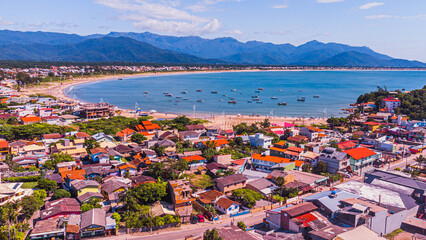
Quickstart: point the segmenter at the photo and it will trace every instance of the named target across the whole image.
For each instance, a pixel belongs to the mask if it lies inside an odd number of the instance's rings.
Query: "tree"
[[[180,159],[178,160],[172,165],[172,169],[174,169],[178,171],[182,171],[187,170],[189,169],[188,162],[188,161],[184,159]]]
[[[138,144],[142,144],[143,140],[144,141],[148,139],[143,135],[139,133],[136,133],[131,136],[131,141],[134,142]]]
[[[306,163],[302,165],[302,170],[303,172],[307,172],[310,173],[312,168],[312,165],[310,163]]]
[[[246,231],[247,227],[243,221],[239,221],[237,224],[237,225],[241,230]]]
[[[91,139],[86,139],[83,144],[84,148],[85,147],[88,154],[91,155],[90,150],[94,149],[95,148],[100,147],[99,143],[94,139],[90,138]]]
[[[157,155],[161,157],[162,156],[164,156],[165,152],[165,146],[162,146],[158,147],[154,147],[153,149],[156,153]]]
[[[43,205],[44,203],[45,198],[47,197],[47,193],[46,190],[42,189],[38,189],[40,190],[36,190],[33,192],[33,196],[40,205]]]
[[[415,160],[419,165],[420,168],[423,168],[423,166],[426,162],[426,159],[423,155],[419,155],[419,156],[415,158]]]
[[[43,179],[38,180],[36,188],[47,190],[45,191],[49,192],[53,192],[57,187],[57,185],[55,181],[54,180],[50,180],[45,178],[41,178]]]
[[[97,198],[92,198],[87,202],[82,204],[81,207],[80,206],[82,212],[86,212],[92,209],[97,208],[102,208],[102,207],[101,203],[100,205],[101,199]]]
[[[119,213],[115,212],[112,214],[112,218],[116,221],[116,232],[118,231],[120,224],[121,217]]]
[[[124,202],[128,209],[132,210],[137,211],[141,208],[141,205],[151,204],[162,199],[163,197],[167,195],[166,188],[165,184],[161,183],[147,183],[139,185],[135,188],[128,190],[125,194],[124,198]]]
[[[73,157],[71,155],[64,153],[56,153],[51,155],[51,159],[46,161],[43,165],[44,168],[47,169],[53,170],[57,167],[56,166],[58,163],[75,161]]]
[[[232,193],[232,197],[238,202],[240,202],[245,206],[249,208],[253,208],[256,203],[256,201],[262,200],[263,196],[262,194],[250,189],[237,189]]]
[[[63,198],[67,198],[71,197],[71,193],[63,189],[58,189],[56,190],[55,190],[52,196],[53,197],[51,198],[55,200]]]
[[[327,171],[327,163],[326,163],[323,161],[318,161],[317,165],[313,168],[313,172],[317,174],[326,173]]]
[[[243,146],[244,145],[244,141],[243,141],[242,137],[237,137],[234,139],[234,143],[238,146]]]
[[[275,179],[275,180],[277,187],[278,185],[279,194],[282,195],[283,190],[285,187],[286,181],[284,177],[280,176]]]
[[[20,202],[20,205],[22,208],[21,212],[23,216],[26,220],[29,220],[39,208],[42,204],[43,203],[39,204],[41,203],[37,199],[32,196],[26,196],[22,198]]]
[[[207,229],[203,236],[203,240],[223,240],[223,238],[219,236],[219,235],[218,231],[214,228],[211,230]]]
[[[270,123],[268,118],[267,118],[261,123],[260,124],[263,128],[267,128],[270,127]]]

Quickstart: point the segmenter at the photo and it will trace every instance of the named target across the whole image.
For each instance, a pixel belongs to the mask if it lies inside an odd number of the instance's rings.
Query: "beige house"
[[[245,175],[241,174],[232,174],[234,175],[230,175],[223,177],[217,178],[215,181],[215,186],[217,190],[227,195],[231,195],[234,190],[246,187],[247,178]]]

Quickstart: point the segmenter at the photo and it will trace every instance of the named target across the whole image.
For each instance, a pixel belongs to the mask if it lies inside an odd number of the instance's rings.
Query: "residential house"
[[[28,194],[25,194],[25,190],[23,189],[22,188],[23,183],[16,182],[10,183],[6,183],[0,182],[0,205],[3,205],[7,203],[7,202],[16,201]]]
[[[220,151],[223,148],[228,146],[229,142],[225,139],[216,139],[218,140],[204,141],[198,143],[198,148],[202,149],[204,147],[210,145],[214,147],[215,147],[216,151]]]
[[[348,140],[346,141],[342,141],[344,142],[337,143],[337,147],[342,150],[346,150],[356,147],[357,145],[354,141]]]
[[[6,155],[10,153],[9,148],[9,142],[4,140],[0,140],[0,153],[1,159],[4,159]]]
[[[53,114],[54,109],[52,108],[39,108],[38,111],[38,116],[42,118],[52,116]]]
[[[143,175],[139,175],[131,178],[133,188],[134,187],[136,187],[142,184],[149,183],[155,183],[156,181],[157,180],[152,177]]]
[[[308,138],[309,138],[309,140],[313,141],[318,139],[318,135],[321,131],[322,132],[324,131],[320,129],[315,127],[307,126],[305,127],[301,127],[300,130],[299,134]]]
[[[116,133],[117,138],[121,141],[125,142],[130,140],[131,136],[135,133],[135,131],[129,128],[127,128],[121,131]]]
[[[266,197],[271,197],[271,195],[277,188],[277,186],[273,183],[264,178],[259,178],[259,179],[248,182],[247,183],[246,188],[253,190],[260,193]]]
[[[326,163],[327,165],[327,172],[332,173],[336,173],[339,171],[346,171],[348,167],[350,164],[348,156],[345,152],[340,152],[335,149],[336,148],[329,147],[325,147],[321,152],[318,158],[318,161],[322,161]]]
[[[85,192],[85,193],[77,197],[77,200],[82,204],[91,200],[92,199],[97,199],[101,200],[105,198],[104,197],[101,193],[97,192]]]
[[[87,192],[93,192],[98,193],[100,188],[100,184],[96,181],[92,180],[76,180],[71,182],[71,187],[73,191],[76,195],[77,197],[82,195]]]
[[[401,105],[401,100],[400,100],[397,98],[391,97],[389,97],[382,100],[382,101],[384,105],[388,110],[392,112]]]
[[[219,199],[219,198],[226,197],[223,193],[216,190],[210,190],[208,191],[202,192],[198,194],[197,201],[201,206],[211,205]]]
[[[24,148],[27,144],[28,143],[22,140],[17,140],[19,141],[10,142],[8,145],[10,149],[10,153],[14,155],[20,155],[25,153]]]
[[[287,158],[283,158],[274,156],[271,156],[263,154],[258,154],[256,153],[252,155],[252,159],[251,161],[255,168],[260,171],[270,172],[273,171],[273,167],[277,165],[277,164],[286,163],[290,163],[291,160]]]
[[[102,158],[108,158],[109,161],[109,155],[108,157],[106,149],[100,148],[94,148],[90,150],[91,156],[91,158],[92,162],[99,163],[100,163]],[[103,159],[103,163],[105,160],[106,159]],[[100,154],[104,154],[103,156]]]
[[[377,130],[382,124],[375,122],[371,122],[372,121],[368,122],[364,122],[363,124],[365,127],[367,129],[373,132]]]
[[[42,122],[42,119],[40,117],[36,116],[27,116],[25,117],[20,117],[20,123],[24,125],[35,124],[33,123],[38,123]]]
[[[308,137],[300,135],[294,135],[296,136],[291,136],[287,138],[287,142],[288,142],[292,143],[296,145],[307,142],[309,139]]]
[[[294,146],[290,146],[286,149],[288,150],[284,152],[284,157],[293,160],[299,160],[302,155],[303,155],[305,149]]]
[[[232,174],[234,175],[230,175],[218,178],[214,180],[215,182],[215,188],[221,192],[225,193],[226,195],[230,195],[234,190],[246,187],[246,184],[247,178],[245,175],[241,174]]]
[[[226,170],[227,168],[227,167],[221,164],[219,164],[215,162],[212,162],[208,164],[204,167],[206,167],[208,171],[209,172],[213,175],[217,175],[215,174],[220,173]]]
[[[127,172],[132,176],[136,175],[137,173],[137,168],[133,165],[129,163],[122,163],[117,166],[120,171],[120,175],[123,176],[125,176],[126,171]]]
[[[184,222],[188,221],[191,215],[192,211],[192,202],[196,200],[195,199],[192,195],[192,190],[188,182],[181,179],[177,180],[169,180],[168,182],[168,186],[173,206],[174,204],[174,209],[176,213],[176,214],[180,216],[182,221]]]
[[[253,135],[251,135],[249,136],[250,142],[252,146],[265,148],[266,149],[270,148],[272,144],[273,137],[267,136],[261,133],[257,133]]]
[[[379,237],[377,233],[374,232],[365,226],[363,225],[354,229],[348,230],[350,231],[343,232],[337,235],[335,239],[342,240],[356,240],[360,239],[377,240],[383,240],[387,239],[383,237]]]
[[[201,134],[200,132],[192,131],[181,131],[180,133],[179,131],[179,136],[180,140],[185,141],[189,141],[198,140]]]
[[[88,237],[105,236],[106,218],[106,213],[104,209],[99,209],[95,208],[81,214],[81,223],[80,227],[81,231],[81,238]]]
[[[97,134],[92,135],[92,138],[96,140],[96,141],[100,143],[101,142],[112,142],[110,143],[114,142],[114,138],[110,135],[107,135],[101,132],[99,133],[95,133]]]
[[[235,214],[239,212],[239,206],[241,205],[231,200],[226,197],[222,197],[213,203],[214,207],[220,212],[226,215]]]
[[[71,186],[71,182],[77,180],[85,180],[85,174],[86,174],[84,169],[80,169],[82,170],[75,170],[65,171],[60,173],[61,176],[64,180],[65,184],[69,187]]]
[[[156,142],[155,146],[158,147],[165,147],[165,152],[175,152],[176,150],[176,143],[170,140],[161,140],[157,142]]]
[[[213,161],[223,165],[230,165],[232,161],[233,161],[232,156],[231,154],[226,154],[222,155],[214,155],[213,157]]]
[[[35,144],[31,144],[23,147],[24,153],[30,155],[45,155],[46,153],[46,148],[44,146],[40,146]]]
[[[57,164],[56,166],[56,170],[58,173],[67,172],[73,170],[75,170],[77,167],[77,163],[74,161],[70,161],[72,162],[62,162]]]
[[[81,214],[80,205],[76,199],[72,198],[63,198],[58,200],[47,202],[45,204],[45,209],[40,211],[40,218],[43,220],[50,219],[54,218],[67,217],[71,215],[77,215]]]
[[[65,239],[65,228],[61,223],[60,219],[58,218],[54,218],[56,219],[49,219],[36,222],[28,238],[28,239],[33,240],[40,240],[59,239]]]
[[[105,197],[105,198],[109,200],[111,204],[111,207],[115,208],[119,205],[119,201],[121,196],[124,195],[125,192],[129,187],[130,186],[122,181],[114,179],[112,179],[105,182],[101,185],[101,192]]]
[[[92,180],[93,180],[102,176],[102,166],[86,166],[88,167],[83,166],[83,167],[85,170],[86,174],[86,178]]]
[[[306,224],[313,220],[318,219],[310,213],[318,209],[313,203],[309,202],[305,202],[300,204],[285,208],[281,210],[281,228],[284,230],[288,230],[294,232],[302,232],[304,227],[310,226]],[[307,220],[301,220],[305,218]]]
[[[58,133],[53,133],[51,134],[43,134],[42,138],[42,142],[43,142],[45,146],[47,146],[52,143],[55,143],[61,140],[62,139],[62,135]]]
[[[382,154],[381,153],[377,153],[367,148],[363,147],[357,147],[359,148],[355,148],[344,151],[344,153],[348,154],[350,158],[349,159],[350,166],[353,171],[359,171],[361,175],[363,171],[368,170],[368,168],[372,168],[373,164],[376,160],[380,160],[382,158]]]
[[[189,131],[193,131],[201,133],[205,132],[205,127],[201,124],[197,125],[186,125],[187,130]]]
[[[22,155],[15,157],[13,157],[12,161],[16,163],[21,167],[28,168],[32,166],[37,166],[39,165],[39,161],[46,161],[44,160],[49,158],[48,157],[47,155],[34,155],[28,154],[30,155]]]
[[[188,163],[188,167],[189,165],[190,169],[197,168],[199,166],[205,165],[207,162],[207,161],[204,157],[197,155],[193,155],[191,156],[183,157],[182,159],[186,160]]]

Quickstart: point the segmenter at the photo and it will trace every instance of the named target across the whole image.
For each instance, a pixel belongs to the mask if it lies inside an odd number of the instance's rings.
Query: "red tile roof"
[[[213,142],[215,145],[217,147],[228,144],[230,143],[225,139],[219,139],[217,140],[213,140],[209,142]],[[203,143],[202,141],[203,145],[207,145],[205,144],[209,141],[203,141]]]
[[[352,141],[348,140],[348,141],[341,142],[337,144],[338,147],[343,150],[349,149],[355,147],[357,144]]]
[[[367,125],[372,125],[373,126],[378,125],[382,125],[380,123],[374,122],[365,122],[362,124]]]
[[[6,141],[0,141],[0,148],[7,148],[9,143]]]
[[[188,161],[188,162],[195,161],[201,161],[205,160],[205,158],[201,156],[197,155],[194,155],[185,157],[181,158],[184,159]]]
[[[127,128],[123,130],[119,132],[118,131],[116,135],[120,137],[122,137],[130,135],[134,133],[135,131],[129,128]]]
[[[375,152],[367,148],[363,147],[357,147],[359,148],[355,148],[344,151],[342,151],[346,153],[349,155],[353,158],[357,160],[362,159],[367,157],[372,156],[376,154]]]
[[[255,153],[252,156],[253,159],[265,161],[269,162],[280,163],[287,163],[291,161],[291,160],[287,158],[275,157],[276,156],[263,155]]]
[[[42,120],[40,117],[36,116],[34,117],[21,117],[21,121],[25,123],[34,122],[41,122]]]
[[[301,153],[305,150],[302,148],[297,147],[293,146],[291,146],[287,148],[289,149],[287,150],[295,152]]]

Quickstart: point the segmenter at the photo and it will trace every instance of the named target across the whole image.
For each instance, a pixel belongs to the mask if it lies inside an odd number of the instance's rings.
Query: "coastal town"
[[[0,239],[186,239],[295,239],[329,240],[334,239],[424,239],[426,226],[425,204],[426,178],[425,144],[426,126],[423,110],[426,88],[411,91],[379,89],[373,93],[364,95],[348,108],[349,116],[324,119],[294,119],[269,116],[239,117],[224,125],[220,118],[212,119],[147,112],[133,112],[120,109],[109,103],[84,103],[64,96],[58,85],[40,87],[40,78],[49,83],[51,77],[60,85],[73,82],[71,73],[76,76],[100,72],[98,68],[76,66],[20,69],[2,68],[0,92],[0,152],[1,156],[0,211]],[[118,73],[164,71],[206,71],[215,69],[211,67],[108,67],[100,67],[116,78]]]

